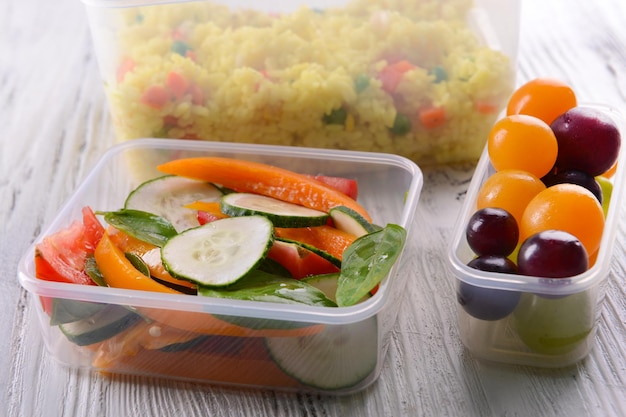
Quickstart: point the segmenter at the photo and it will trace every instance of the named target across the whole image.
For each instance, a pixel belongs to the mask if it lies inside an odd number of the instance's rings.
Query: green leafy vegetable
[[[172,237],[176,235],[177,233],[173,225],[167,220],[162,217],[144,211],[129,209],[123,209],[112,212],[97,212],[97,214],[104,215],[104,220],[109,224],[138,239],[152,244],[161,247]]]
[[[342,125],[345,123],[347,116],[347,111],[343,108],[336,108],[338,109],[333,109],[330,113],[323,116],[323,121],[327,124]]]
[[[108,286],[105,281],[96,263],[95,259],[93,255],[86,257],[85,271],[90,278],[99,286],[104,287]]]
[[[381,230],[360,237],[356,240],[344,251],[342,265],[336,297],[338,306],[350,306],[357,303],[379,283],[389,272],[401,252],[406,240],[406,230],[399,225],[389,224]]]
[[[400,136],[408,134],[411,130],[412,124],[408,117],[400,113],[397,113],[393,125],[390,129],[391,133],[395,135],[400,135]]]
[[[125,253],[125,256],[131,263],[136,269],[146,276],[150,277],[151,276],[149,268],[146,263],[145,263],[141,257],[133,253]]]
[[[323,292],[316,288],[301,281],[271,274],[258,270],[254,270],[235,283],[225,288],[212,288],[204,287],[198,288],[198,294],[204,296],[244,300],[271,302],[287,304],[300,304],[333,307],[337,306],[334,302],[327,298]]]

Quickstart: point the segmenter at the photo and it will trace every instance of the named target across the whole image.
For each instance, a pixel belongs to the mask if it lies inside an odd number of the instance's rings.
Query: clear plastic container
[[[215,141],[257,143],[392,153],[407,157],[420,165],[479,160],[486,134],[514,88],[520,0],[405,0],[390,2],[382,0],[279,0],[263,2],[244,0],[186,1],[136,0],[84,0],[96,51],[118,139],[123,140],[146,137],[203,139]]]
[[[622,144],[616,175],[612,176],[613,189],[600,247],[595,264],[585,272],[570,278],[548,279],[539,277],[485,272],[470,268],[466,265],[475,256],[467,243],[465,232],[468,220],[476,210],[476,197],[484,181],[494,172],[485,149],[474,174],[461,212],[456,223],[448,255],[449,266],[453,277],[457,294],[461,285],[497,290],[493,295],[512,307],[511,313],[498,320],[482,320],[472,316],[457,302],[457,307],[460,336],[465,346],[474,357],[489,361],[545,367],[563,367],[573,364],[587,356],[594,346],[596,326],[601,311],[609,272],[613,246],[624,186],[624,175],[626,152]],[[623,138],[625,130],[624,114],[615,109],[603,106],[589,105],[606,113],[614,119]]]
[[[181,294],[172,294],[44,281],[35,277],[35,245],[45,236],[67,227],[76,220],[81,220],[81,209],[87,205],[95,210],[108,211],[121,209],[128,193],[145,180],[162,175],[155,168],[157,164],[183,157],[218,156],[258,161],[308,174],[320,174],[353,178],[359,182],[359,202],[367,208],[376,224],[394,223],[406,228],[409,236],[423,180],[421,171],[412,161],[396,155],[288,147],[156,139],[142,139],[116,145],[107,152],[61,210],[24,255],[19,264],[19,281],[28,292],[37,316],[45,345],[51,357],[66,366],[104,372],[154,376],[208,383],[291,390],[305,390],[343,394],[360,390],[377,380],[406,283],[413,275],[404,259],[412,255],[408,246],[373,297],[357,305],[339,308],[299,306],[266,302],[221,299]],[[98,331],[110,331],[112,336],[104,342],[82,346],[70,341],[74,335],[88,333],[90,327],[56,326],[43,308],[55,303],[63,317],[72,317],[73,312],[93,311]],[[319,376],[319,356],[325,359],[329,373]]]

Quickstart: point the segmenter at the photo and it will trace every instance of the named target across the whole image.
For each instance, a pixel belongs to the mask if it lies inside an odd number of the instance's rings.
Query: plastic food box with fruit
[[[510,98],[506,113],[493,127],[471,183],[454,231],[453,241],[449,251],[449,264],[454,276],[460,334],[464,344],[474,356],[492,361],[547,367],[569,366],[585,357],[594,345],[596,323],[601,312],[623,187],[624,152],[621,145],[621,135],[624,131],[624,116],[616,110],[605,106],[580,104],[574,91],[560,80],[538,77],[519,87]]]
[[[47,349],[56,360],[68,366],[106,372],[173,378],[200,382],[292,390],[309,390],[342,394],[362,389],[377,379],[398,309],[397,301],[409,276],[401,256],[412,222],[422,184],[421,170],[410,160],[393,155],[299,148],[173,140],[145,139],[120,144],[110,149],[19,263],[19,281],[30,293]]]

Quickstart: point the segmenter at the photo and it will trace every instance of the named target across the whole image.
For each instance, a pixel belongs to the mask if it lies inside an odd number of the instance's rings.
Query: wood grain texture
[[[20,256],[85,176],[103,150],[112,144],[113,135],[82,4],[77,0],[2,0],[0,13],[0,157],[0,416],[55,417],[92,416],[316,416],[537,416],[626,416],[626,220],[619,223],[603,312],[599,323],[595,349],[587,359],[567,369],[539,370],[525,367],[494,365],[473,360],[462,347],[457,330],[453,285],[446,269],[446,251],[454,222],[473,172],[473,166],[451,167],[424,170],[425,184],[415,222],[416,234],[411,243],[410,280],[379,381],[361,393],[340,397],[253,391],[128,376],[107,377],[61,367],[47,355],[27,294],[21,289],[15,274]],[[520,83],[536,76],[555,76],[572,84],[583,101],[604,103],[626,108],[626,2],[619,0],[523,0],[518,69]]]

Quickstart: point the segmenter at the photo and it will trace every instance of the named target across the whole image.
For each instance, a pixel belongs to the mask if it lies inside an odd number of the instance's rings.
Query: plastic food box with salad
[[[475,357],[489,361],[545,367],[562,367],[571,365],[586,357],[594,346],[597,325],[610,272],[610,262],[624,187],[625,151],[621,142],[625,129],[624,115],[617,109],[601,105],[579,104],[573,90],[558,80],[538,78],[520,87],[511,97],[507,112],[494,126],[467,193],[463,208],[456,223],[448,256],[456,293],[460,336],[465,346]]]
[[[83,0],[118,140],[149,137],[200,139],[219,141],[270,144],[392,153],[406,156],[421,166],[478,160],[487,133],[514,87],[520,0],[279,0],[263,2],[244,0],[162,1],[158,0]]]
[[[407,256],[402,256],[406,237],[410,232],[423,180],[419,166],[406,158],[388,154],[182,140],[144,139],[116,145],[109,150],[24,256],[19,264],[19,280],[31,296],[46,347],[54,359],[67,366],[97,371],[161,377],[209,383],[288,390],[308,390],[341,394],[362,390],[378,378],[406,282],[414,275],[407,270]]]

